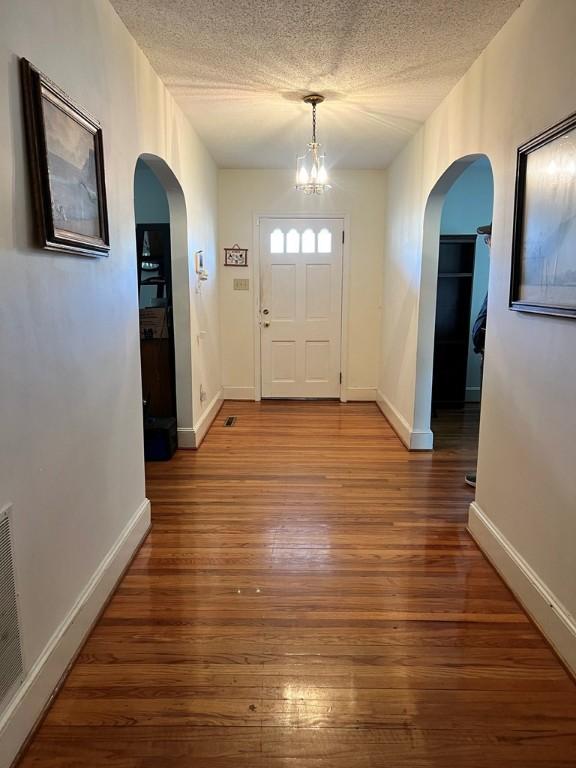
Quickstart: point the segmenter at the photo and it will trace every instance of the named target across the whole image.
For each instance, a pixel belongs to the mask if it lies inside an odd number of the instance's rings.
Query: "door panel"
[[[296,282],[297,275],[295,265],[277,264],[271,264],[270,268],[271,280],[269,308],[270,312],[270,319],[276,321],[295,321],[297,313],[296,306],[297,287]]]
[[[342,286],[342,219],[264,218],[260,222],[261,284],[260,310],[262,397],[324,398],[340,397]]]
[[[326,341],[307,341],[305,347],[305,379],[307,383],[316,382],[328,383],[330,376],[330,343],[327,339]]]
[[[296,346],[294,341],[285,341],[273,340],[271,344],[271,379],[272,383],[296,383]]]
[[[329,320],[331,305],[331,288],[332,284],[331,273],[331,265],[327,264],[306,264],[306,320]]]

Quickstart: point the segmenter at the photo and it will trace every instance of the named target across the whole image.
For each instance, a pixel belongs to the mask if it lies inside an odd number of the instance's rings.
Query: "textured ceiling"
[[[345,168],[384,168],[404,143],[433,110],[520,4],[518,0],[114,0],[114,7],[184,111],[221,168],[292,168],[310,135],[310,109],[299,101],[301,95],[315,90],[326,95],[326,101],[318,110],[319,138],[328,154],[329,165]]]

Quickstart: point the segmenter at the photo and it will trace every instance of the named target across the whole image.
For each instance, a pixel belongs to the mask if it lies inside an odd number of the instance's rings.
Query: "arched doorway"
[[[175,443],[176,429],[186,431],[192,428],[192,385],[189,276],[187,221],[185,198],[180,183],[166,162],[156,155],[144,154],[137,159],[134,175],[134,196],[141,340],[141,358],[144,410],[149,428],[152,418],[159,420],[153,425],[166,431],[166,441],[159,441],[161,454],[170,432]],[[148,452],[151,444],[149,439],[146,443]]]
[[[487,156],[478,154],[463,157],[454,162],[440,177],[429,194],[424,214],[422,270],[420,285],[420,293],[414,422],[414,430],[432,435],[433,391],[439,397],[438,376],[439,368],[442,364],[442,351],[438,342],[439,325],[449,329],[452,325],[443,316],[453,304],[459,315],[459,339],[445,340],[447,344],[460,344],[465,359],[458,362],[448,356],[448,365],[453,366],[445,378],[465,376],[465,386],[460,382],[463,403],[480,398],[480,359],[472,352],[471,329],[480,305],[486,296],[488,277],[488,258],[483,239],[476,236],[476,228],[492,222],[493,180],[491,165]],[[454,389],[448,397],[455,398]]]

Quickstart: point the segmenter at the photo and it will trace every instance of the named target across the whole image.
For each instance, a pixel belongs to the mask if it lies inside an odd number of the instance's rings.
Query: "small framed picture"
[[[518,148],[510,302],[510,309],[559,316],[576,317],[576,113]]]
[[[35,205],[40,245],[47,249],[91,256],[106,256],[110,249],[105,187],[102,130],[98,122],[69,98],[63,91],[25,59],[21,59],[21,70],[25,120],[32,187]]]
[[[247,266],[247,258],[248,250],[239,247],[237,243],[231,248],[225,248],[225,257],[224,266],[245,267]]]

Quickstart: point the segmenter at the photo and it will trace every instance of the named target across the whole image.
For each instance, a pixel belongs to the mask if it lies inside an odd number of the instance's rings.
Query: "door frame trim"
[[[341,220],[343,224],[344,240],[342,251],[342,299],[341,308],[342,312],[341,323],[341,367],[342,379],[339,386],[341,402],[347,402],[348,365],[349,305],[350,263],[349,254],[350,232],[350,215],[346,213],[304,213],[301,211],[292,213],[283,212],[278,214],[271,212],[253,214],[253,249],[254,257],[252,262],[253,268],[253,318],[254,340],[254,365],[255,401],[260,401],[262,397],[262,372],[261,349],[260,320],[260,223],[262,219],[318,219]]]

